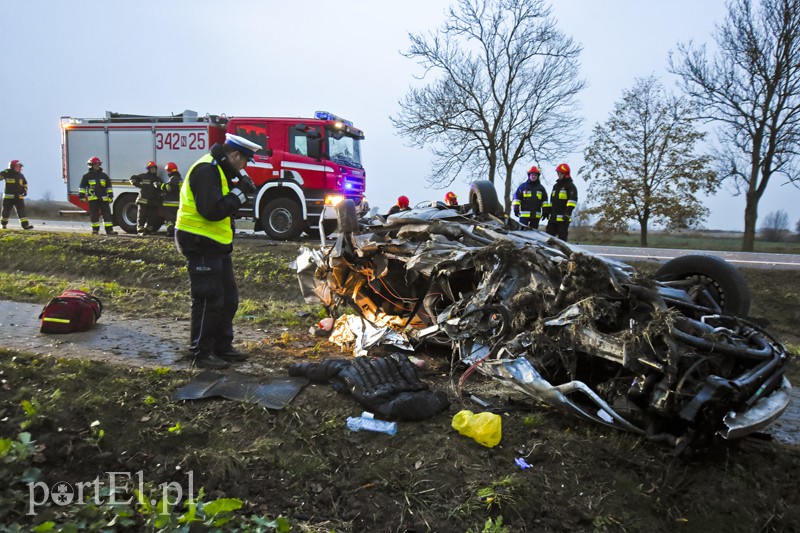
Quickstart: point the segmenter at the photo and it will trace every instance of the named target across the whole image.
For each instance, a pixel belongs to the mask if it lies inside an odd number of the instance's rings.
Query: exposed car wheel
[[[137,206],[135,203],[136,195],[130,194],[123,194],[118,197],[114,204],[114,212],[113,216],[115,225],[127,233],[132,234],[136,234],[137,228],[136,224],[137,216]]]
[[[358,219],[354,201],[350,199],[344,199],[337,207],[337,228],[340,233],[350,233],[358,230]]]
[[[296,238],[305,227],[305,222],[302,218],[300,206],[296,202],[286,198],[277,198],[268,202],[262,210],[260,220],[261,225],[267,235],[274,240],[290,240]]]
[[[746,282],[741,274],[729,263],[715,256],[703,255],[685,255],[671,260],[663,264],[652,277],[658,281],[671,282],[687,282],[677,284],[686,290],[693,285],[703,285],[711,296],[725,313],[743,317],[748,315],[750,307],[750,294]]]
[[[497,216],[501,215],[502,211],[494,184],[486,180],[482,180],[471,183],[470,187],[469,198],[472,209],[475,214],[489,214]]]

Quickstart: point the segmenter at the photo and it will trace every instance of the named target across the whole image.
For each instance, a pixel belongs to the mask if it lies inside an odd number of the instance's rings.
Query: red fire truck
[[[78,188],[90,157],[101,157],[104,171],[111,177],[115,196],[112,211],[117,225],[129,234],[136,232],[136,207],[134,203],[138,190],[130,185],[129,177],[145,172],[145,164],[152,159],[157,162],[161,179],[166,180],[164,166],[174,161],[182,174],[215,143],[223,143],[225,133],[232,133],[250,139],[263,147],[246,170],[259,189],[236,216],[254,219],[256,231],[265,231],[271,239],[288,240],[312,229],[328,234],[336,229],[335,209],[325,209],[347,198],[359,202],[365,190],[365,174],[361,157],[361,142],[365,135],[350,122],[327,112],[318,111],[313,118],[229,117],[222,115],[198,116],[197,112],[185,111],[179,115],[165,116],[130,115],[107,112],[104,119],[61,117],[63,174],[70,202],[87,211],[89,205],[78,198]]]

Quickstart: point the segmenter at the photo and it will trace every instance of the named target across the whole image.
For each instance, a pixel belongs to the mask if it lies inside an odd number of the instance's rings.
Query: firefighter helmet
[[[409,206],[410,201],[408,197],[404,195],[402,195],[398,197],[397,204],[400,208],[408,208]]]
[[[95,156],[96,157],[92,157],[87,161],[87,165],[92,166],[90,165],[96,164],[101,165],[102,163],[101,159],[100,158]]]
[[[448,192],[447,192],[444,198],[445,200],[445,204],[449,206],[454,206],[458,204],[458,200],[457,196],[454,192],[450,191]]]
[[[570,176],[570,168],[568,164],[565,163],[559,164],[556,169],[557,174],[558,173],[562,173],[568,176]]]
[[[146,165],[146,169],[149,169],[155,167],[157,168],[157,166],[156,162],[151,160],[152,161],[148,161]]]
[[[529,176],[532,174],[536,174],[537,176],[541,175],[541,171],[540,171],[539,167],[538,167],[534,165],[527,171],[527,175]]]
[[[177,172],[178,170],[176,163],[172,162],[168,162],[165,167],[166,171],[169,173]]]
[[[19,160],[11,160],[9,163],[9,164],[8,168],[13,170],[18,164],[21,168],[23,166]]]

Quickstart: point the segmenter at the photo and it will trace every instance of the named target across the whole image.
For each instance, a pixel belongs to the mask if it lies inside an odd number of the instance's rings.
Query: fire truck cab
[[[146,161],[156,160],[161,178],[166,179],[164,168],[167,162],[175,162],[184,177],[190,166],[216,143],[223,144],[225,132],[240,135],[262,146],[246,170],[258,189],[236,216],[255,220],[254,228],[277,240],[288,240],[313,229],[329,235],[336,229],[335,211],[326,207],[334,206],[346,198],[359,202],[365,190],[366,178],[362,161],[361,142],[365,135],[350,122],[327,112],[319,111],[311,118],[198,116],[196,112],[186,111],[178,115],[168,116],[126,115],[108,112],[105,118],[91,119],[65,117],[61,118],[63,173],[70,202],[86,210],[89,206],[78,198],[78,187],[90,157],[101,157],[105,171],[111,178],[115,194],[112,210],[116,224],[129,233],[134,233],[136,228],[136,197],[138,190],[129,183],[130,175],[143,173]]]

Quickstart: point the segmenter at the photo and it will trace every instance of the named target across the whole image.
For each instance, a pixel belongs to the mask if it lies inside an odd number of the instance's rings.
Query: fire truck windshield
[[[331,160],[341,165],[357,168],[363,168],[361,160],[360,145],[360,140],[346,135],[341,135],[338,139],[331,135],[328,135],[328,151]]]

